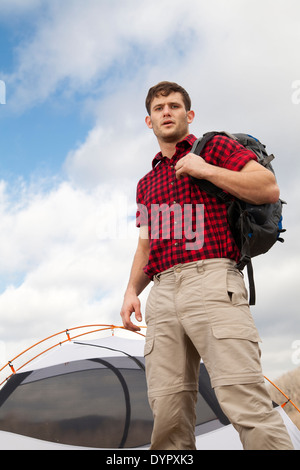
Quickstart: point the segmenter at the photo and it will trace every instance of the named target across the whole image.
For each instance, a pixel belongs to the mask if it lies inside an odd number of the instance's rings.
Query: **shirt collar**
[[[182,141],[178,142],[176,146],[176,153],[182,153],[190,147],[191,148],[193,144],[196,140],[196,137],[192,134],[187,135]],[[161,162],[164,157],[163,156],[161,152],[159,152],[154,158],[152,162],[152,168],[155,168],[158,163]]]

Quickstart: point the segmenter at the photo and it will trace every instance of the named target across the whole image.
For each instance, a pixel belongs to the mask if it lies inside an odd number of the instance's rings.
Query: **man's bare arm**
[[[254,204],[262,204],[276,202],[279,197],[279,189],[274,175],[270,170],[266,169],[256,161],[252,160],[247,163],[241,171],[234,171],[223,168],[207,163],[203,158],[191,153],[180,159],[175,168],[177,179],[183,174],[188,174],[197,178],[206,179],[231,194],[247,202]]]
[[[150,281],[149,277],[144,273],[143,268],[148,263],[149,253],[149,241],[145,234],[147,227],[141,227],[140,231],[140,235],[136,252],[134,258],[127,288],[124,297],[123,305],[121,311],[121,315],[124,327],[127,329],[134,331],[138,331],[141,329],[131,321],[131,315],[134,311],[136,320],[140,322],[142,318],[140,302],[138,295],[143,291]]]

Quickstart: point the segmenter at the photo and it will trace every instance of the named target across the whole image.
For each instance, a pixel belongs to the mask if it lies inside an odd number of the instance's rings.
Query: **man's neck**
[[[172,142],[158,141],[161,152],[163,156],[168,158],[171,159],[175,153],[176,151],[176,147],[177,143],[183,140],[188,134],[177,140],[174,142]]]
[[[160,146],[161,152],[163,156],[168,158],[171,159],[173,155],[174,155],[176,150],[176,146],[177,142],[175,143],[160,143]]]

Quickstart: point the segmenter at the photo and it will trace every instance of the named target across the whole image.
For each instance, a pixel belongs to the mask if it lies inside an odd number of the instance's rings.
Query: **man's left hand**
[[[205,162],[203,158],[193,153],[189,153],[178,161],[175,167],[176,174],[176,178],[179,179],[183,175],[189,175],[198,178],[207,179],[211,165]]]

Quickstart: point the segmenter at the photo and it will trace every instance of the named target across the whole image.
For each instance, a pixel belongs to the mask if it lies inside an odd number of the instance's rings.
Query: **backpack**
[[[254,205],[243,201],[227,193],[207,180],[191,177],[191,180],[210,195],[215,197],[227,205],[227,216],[229,225],[236,243],[240,251],[240,258],[235,267],[241,271],[247,266],[248,279],[249,285],[249,305],[255,305],[255,289],[253,269],[251,258],[267,252],[277,241],[282,242],[281,233],[286,231],[282,227],[282,207],[285,202],[280,199],[275,203],[259,205]],[[250,135],[241,133],[235,134],[230,134],[226,132],[208,132],[201,138],[195,141],[190,152],[199,155],[209,140],[218,135],[224,135],[237,141],[247,149],[253,151],[256,156],[259,163],[270,170],[275,174],[270,161],[274,160],[274,155],[268,155],[265,146],[257,139]]]

